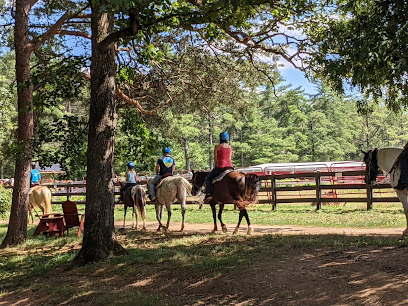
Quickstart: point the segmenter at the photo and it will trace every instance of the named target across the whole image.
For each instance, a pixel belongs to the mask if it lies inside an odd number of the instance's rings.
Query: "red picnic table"
[[[64,232],[65,228],[64,223],[64,219],[63,214],[46,214],[41,217],[38,225],[33,235],[36,236],[40,234],[41,233],[47,234],[47,232],[49,236],[56,236],[58,233],[60,237],[64,236]]]

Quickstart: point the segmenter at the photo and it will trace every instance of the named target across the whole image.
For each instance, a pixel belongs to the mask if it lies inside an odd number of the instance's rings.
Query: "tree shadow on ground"
[[[58,240],[34,249],[21,257],[18,252],[5,254],[5,264],[0,266],[2,292],[0,303],[12,303],[24,301],[26,305],[39,303],[50,304],[67,303],[75,306],[86,303],[103,304],[114,303],[118,304],[159,305],[232,304],[273,304],[302,303],[307,305],[326,304],[361,304],[370,302],[385,303],[391,296],[396,304],[407,298],[404,288],[408,279],[408,268],[405,263],[408,241],[396,238],[331,235],[278,236],[274,235],[242,236],[144,232],[129,231],[117,237],[129,251],[129,255],[114,257],[102,263],[93,264],[70,271],[64,271],[79,249],[78,242]]]

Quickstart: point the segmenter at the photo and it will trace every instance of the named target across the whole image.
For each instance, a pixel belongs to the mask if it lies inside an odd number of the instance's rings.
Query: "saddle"
[[[220,181],[228,174],[234,171],[234,169],[232,168],[226,168],[226,170],[225,170],[213,179],[212,184],[213,184]]]
[[[156,185],[155,188],[156,189],[158,189],[161,185],[163,181],[165,178],[173,176],[173,174],[167,173],[169,174],[164,174]]]

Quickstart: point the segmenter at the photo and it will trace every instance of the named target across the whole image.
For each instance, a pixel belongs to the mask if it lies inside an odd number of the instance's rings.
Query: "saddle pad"
[[[167,176],[165,177],[164,177],[159,181],[155,187],[156,190],[161,186],[163,181],[169,178],[175,177],[173,176]]]
[[[226,175],[230,173],[231,172],[232,172],[236,170],[228,169],[226,170],[213,179],[212,184],[213,182],[213,184],[222,180],[225,176]]]

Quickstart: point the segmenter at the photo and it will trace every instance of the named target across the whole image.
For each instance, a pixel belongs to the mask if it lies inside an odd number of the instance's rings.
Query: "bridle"
[[[371,151],[367,152],[368,156],[364,160],[366,164],[366,182],[367,184],[371,184],[375,180],[378,175],[378,167],[377,162],[373,162],[373,154],[374,156],[377,152],[377,149],[373,150],[369,150]]]
[[[197,172],[193,174],[192,181],[192,192],[196,193],[194,194],[196,195],[200,193],[198,192],[204,193],[205,188],[205,184],[204,183],[201,187],[199,186],[198,185],[196,181],[197,177],[197,174],[201,172]]]

